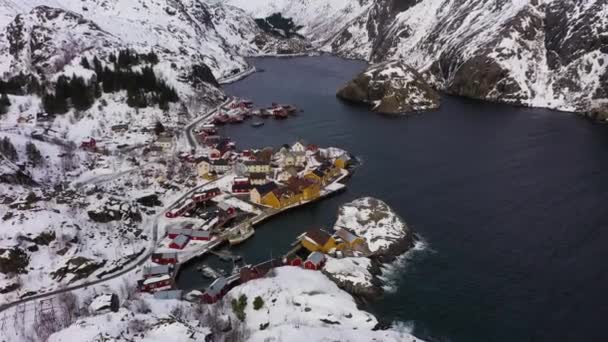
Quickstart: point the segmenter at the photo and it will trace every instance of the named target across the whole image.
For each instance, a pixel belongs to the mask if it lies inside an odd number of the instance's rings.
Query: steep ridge
[[[606,25],[608,6],[607,0],[589,0],[570,2],[551,0],[497,0],[404,0],[342,1],[336,2],[283,0],[278,2],[263,0],[253,1],[231,0],[232,4],[242,7],[256,18],[278,11],[303,26],[300,32],[316,43],[319,49],[345,57],[363,59],[374,63],[399,58],[425,75],[426,80],[436,88],[451,94],[519,105],[545,107],[568,111],[584,112],[605,105],[607,96],[608,25]],[[318,29],[323,27],[320,21],[330,22],[337,28],[320,34]]]

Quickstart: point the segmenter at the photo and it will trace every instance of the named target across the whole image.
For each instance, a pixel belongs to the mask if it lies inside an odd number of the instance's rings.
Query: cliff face
[[[372,106],[372,110],[380,113],[397,114],[438,108],[440,104],[439,94],[433,89],[426,82],[416,71],[400,61],[391,61],[373,65],[339,90],[337,96],[342,99],[353,102],[367,104]]]

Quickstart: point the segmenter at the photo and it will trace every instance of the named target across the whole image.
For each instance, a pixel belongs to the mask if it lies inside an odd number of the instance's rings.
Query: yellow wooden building
[[[275,209],[281,209],[297,203],[302,200],[302,193],[295,193],[287,188],[279,188],[270,192],[263,196],[261,201],[263,205],[269,206]]]
[[[314,229],[308,231],[300,236],[299,239],[303,247],[311,252],[315,252],[328,253],[337,247],[336,240],[333,236],[322,230],[318,229]]]
[[[314,200],[320,196],[321,184],[320,182],[312,179],[296,177],[293,177],[288,180],[287,185],[290,190],[297,194],[301,194],[301,199],[305,201]]]

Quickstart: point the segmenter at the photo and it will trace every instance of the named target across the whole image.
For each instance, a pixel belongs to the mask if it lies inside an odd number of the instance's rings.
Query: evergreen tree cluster
[[[36,93],[41,93],[42,88],[38,80],[35,76],[30,75],[26,75],[21,72],[17,75],[11,78],[6,81],[0,79],[0,93],[4,93],[14,95],[22,95]]]
[[[8,137],[4,137],[0,142],[0,153],[4,155],[5,157],[14,162],[18,160],[18,154],[14,146]]]
[[[84,78],[74,75],[70,78],[63,75],[58,77],[55,88],[54,94],[46,94],[43,98],[43,105],[46,112],[50,114],[64,114],[72,107],[80,112],[88,109],[94,104],[96,98],[101,97],[101,90],[99,84],[94,79],[87,83]]]
[[[69,78],[62,76],[57,81],[54,94],[46,94],[43,101],[44,108],[47,112],[53,114],[64,114],[72,107],[78,110],[87,110],[93,105],[95,98],[99,98],[102,92],[113,93],[120,91],[127,91],[127,103],[130,107],[143,108],[158,104],[161,109],[168,109],[169,103],[179,101],[178,95],[174,88],[170,87],[162,80],[157,78],[152,66],[144,66],[138,71],[133,71],[132,67],[145,63],[154,65],[159,62],[158,57],[153,51],[142,54],[135,53],[129,50],[122,50],[108,58],[114,67],[103,66],[100,60],[96,57],[91,61],[84,56],[81,60],[81,67],[95,71],[96,75],[88,84],[82,77],[73,76]]]
[[[26,145],[26,154],[28,158],[28,159],[32,164],[35,167],[41,164],[42,164],[43,159],[41,154],[39,150],[36,146],[35,144],[30,141]]]

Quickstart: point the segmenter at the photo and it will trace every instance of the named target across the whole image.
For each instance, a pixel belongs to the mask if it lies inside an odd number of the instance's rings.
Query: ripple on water
[[[411,265],[412,260],[423,255],[424,253],[433,252],[433,250],[429,248],[429,244],[422,238],[418,235],[418,240],[415,242],[414,247],[409,250],[405,253],[399,256],[391,263],[381,265],[382,275],[378,277],[383,283],[382,287],[385,292],[390,293],[396,293],[398,287],[398,283],[403,273],[407,271],[408,266]]]

